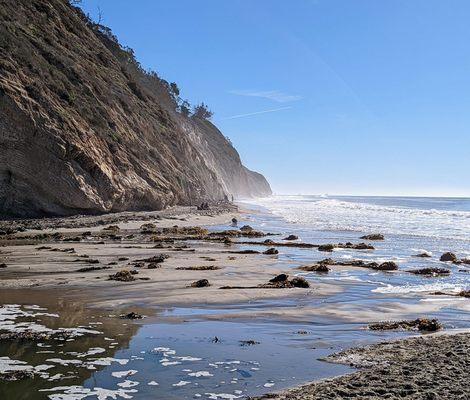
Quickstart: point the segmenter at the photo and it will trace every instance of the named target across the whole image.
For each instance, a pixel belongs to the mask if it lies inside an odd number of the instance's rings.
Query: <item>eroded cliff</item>
[[[244,167],[236,150],[214,125],[204,118],[192,115],[179,108],[175,93],[170,84],[153,73],[145,72],[134,58],[131,49],[122,48],[108,29],[92,22],[79,10],[64,0],[2,0],[0,4],[0,214],[22,216],[60,215],[131,210],[160,209],[172,204],[195,204],[203,200],[220,199],[226,196],[263,196],[271,193],[269,185],[263,176]]]

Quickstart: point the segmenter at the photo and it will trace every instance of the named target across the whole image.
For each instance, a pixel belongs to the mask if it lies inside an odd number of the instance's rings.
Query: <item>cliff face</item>
[[[65,0],[1,0],[0,5],[0,214],[23,216],[60,215],[130,210],[160,209],[172,204],[195,204],[203,200],[220,199],[227,195],[248,197],[270,195],[271,189],[263,176],[244,167],[237,152],[217,128],[204,118],[186,116],[176,111],[177,105],[169,84],[155,74],[143,71],[133,57],[131,50],[122,48],[107,29],[93,23]]]

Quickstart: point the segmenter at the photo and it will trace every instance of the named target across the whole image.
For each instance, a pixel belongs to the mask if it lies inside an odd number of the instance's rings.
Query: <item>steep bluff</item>
[[[154,73],[144,71],[133,56],[132,50],[121,47],[109,29],[89,20],[81,11],[64,0],[1,0],[0,5],[0,215],[33,216],[157,209],[176,204],[196,204],[201,201],[221,199],[227,194],[242,197],[270,195],[271,189],[263,176],[244,167],[236,150],[214,125],[203,117],[192,115],[180,107],[173,86]]]

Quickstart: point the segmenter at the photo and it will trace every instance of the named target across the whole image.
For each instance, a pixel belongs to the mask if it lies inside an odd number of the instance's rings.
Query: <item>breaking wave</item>
[[[312,226],[319,230],[374,232],[379,232],[387,234],[402,234],[457,239],[470,239],[470,199],[454,199],[451,203],[439,198],[423,198],[418,201],[414,198],[371,197],[327,198],[323,196],[273,196],[268,198],[259,199],[249,202],[266,208],[289,222]]]

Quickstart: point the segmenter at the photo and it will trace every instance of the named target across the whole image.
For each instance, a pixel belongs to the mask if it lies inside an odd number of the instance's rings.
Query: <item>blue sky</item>
[[[213,122],[231,139],[246,165],[265,174],[276,193],[470,196],[470,2],[463,0],[442,1],[432,0],[292,0],[177,0],[83,0],[82,7],[95,18],[101,9],[104,24],[109,25],[123,44],[132,47],[143,66],[155,70],[167,80],[177,82],[184,96],[194,103],[205,101],[214,112]]]

